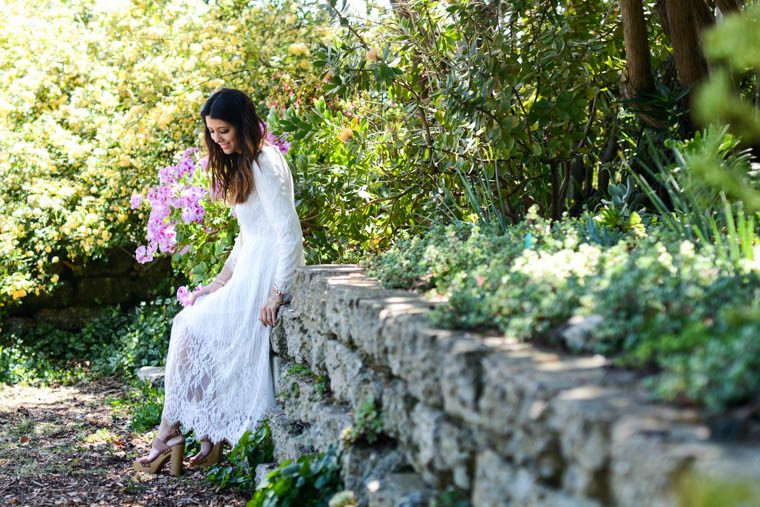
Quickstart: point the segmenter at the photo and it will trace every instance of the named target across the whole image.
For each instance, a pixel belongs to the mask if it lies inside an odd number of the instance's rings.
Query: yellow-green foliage
[[[265,118],[267,105],[290,105],[299,98],[289,92],[297,86],[303,96],[321,83],[312,75],[309,48],[328,35],[310,7],[281,0],[249,8],[233,0],[206,3],[200,0],[112,1],[85,0],[32,2],[7,0],[0,18],[0,179],[0,212],[4,218],[0,230],[0,307],[28,294],[49,291],[59,280],[52,265],[66,258],[76,261],[98,257],[115,245],[135,245],[143,234],[145,212],[129,210],[129,195],[145,191],[156,179],[156,170],[170,163],[173,153],[200,143],[199,110],[207,96],[219,86],[237,87],[252,93]]]

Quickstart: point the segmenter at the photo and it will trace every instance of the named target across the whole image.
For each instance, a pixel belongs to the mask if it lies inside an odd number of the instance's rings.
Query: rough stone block
[[[361,357],[357,352],[350,349],[343,344],[332,340],[325,342],[325,364],[330,381],[330,387],[335,397],[341,401],[352,403],[352,397],[356,392],[354,383],[359,376],[363,373],[364,367]]]
[[[439,456],[439,466],[441,470],[447,470],[451,472],[454,485],[465,490],[469,490],[471,486],[471,481],[470,477],[474,469],[474,460],[476,448],[476,443],[472,432],[453,422],[445,419],[441,422],[440,435],[440,444],[437,449]]]
[[[361,273],[363,268],[352,265],[312,265],[297,269],[294,275],[293,284],[299,288],[294,294],[291,304],[299,315],[307,315],[316,322],[324,322],[325,316],[325,304],[328,291],[327,279],[331,276],[341,276],[353,273]]]
[[[335,334],[337,339],[348,345],[355,346],[356,342],[352,333],[356,319],[355,313],[358,303],[363,299],[376,299],[380,296],[377,284],[366,278],[337,277],[329,280],[328,284],[330,289],[327,294],[325,302],[325,319],[324,324],[329,332]]]
[[[464,336],[455,341],[443,364],[441,382],[444,409],[447,413],[456,415],[469,422],[478,422],[478,402],[483,388],[482,369],[482,360],[493,350],[481,341]]]
[[[273,446],[273,452],[276,463],[282,463],[287,460],[291,460],[295,461],[300,456],[314,453],[313,449],[307,444],[307,425],[299,421],[294,421],[288,418],[282,409],[276,407],[267,413],[267,417],[269,424]]]
[[[683,473],[692,466],[699,466],[700,461],[712,461],[726,452],[715,444],[708,443],[709,431],[706,427],[683,420],[678,421],[677,414],[663,407],[647,407],[620,419],[612,429],[610,484],[611,494],[618,505],[625,506],[647,505],[658,507],[682,505],[678,497],[678,485]]]
[[[393,446],[380,446],[368,447],[353,445],[344,449],[341,458],[341,473],[343,477],[345,487],[355,492],[360,504],[367,505],[367,484],[403,468],[406,463],[402,453]]]
[[[443,400],[441,385],[442,370],[446,355],[450,347],[455,341],[456,333],[450,331],[431,328],[427,323],[414,316],[400,317],[393,320],[393,324],[384,328],[384,338],[388,352],[388,362],[392,372],[407,382],[409,393],[428,405],[438,408],[443,407]]]
[[[540,351],[527,344],[505,339],[500,351],[489,354],[482,360],[483,382],[482,392],[478,404],[478,419],[471,421],[483,426],[496,433],[506,435],[514,428],[522,424],[533,424],[546,408],[549,402],[562,392],[581,386],[598,382],[606,373],[603,367],[607,363],[602,357],[575,358],[564,360],[556,354]]]
[[[277,354],[283,356],[287,356],[287,335],[295,332],[290,328],[293,326],[292,322],[297,322],[294,310],[290,308],[281,307],[278,316],[276,324],[272,329],[269,336],[271,348],[272,351]]]
[[[309,436],[311,445],[320,451],[326,451],[329,445],[340,442],[344,431],[353,425],[353,416],[346,408],[326,402],[322,402],[315,405],[311,412],[313,417]]]
[[[260,489],[266,481],[268,474],[275,470],[278,465],[271,463],[269,464],[260,464],[255,467],[255,489]]]
[[[426,485],[418,474],[409,473],[390,474],[383,478],[369,481],[365,486],[368,493],[369,507],[426,507],[435,490]]]
[[[598,502],[567,494],[567,493],[543,486],[529,471],[517,467],[501,458],[490,450],[486,450],[477,455],[475,478],[471,501],[473,505],[480,507],[504,507],[508,506],[543,507],[601,507]]]
[[[147,381],[154,385],[163,385],[165,374],[165,368],[158,366],[143,366],[136,371],[136,375],[140,380]]]
[[[422,403],[418,403],[412,413],[413,426],[411,448],[407,449],[408,457],[414,468],[422,477],[426,483],[437,486],[441,481],[439,471],[445,466],[440,454],[441,448],[442,428],[444,420],[444,415],[441,411],[428,407]]]
[[[412,422],[412,412],[415,406],[418,402],[408,394],[406,382],[399,379],[394,379],[387,384],[382,397],[381,407],[381,411],[383,415],[383,423],[384,431],[398,440],[404,445],[410,444],[412,440],[412,431],[414,426]]]

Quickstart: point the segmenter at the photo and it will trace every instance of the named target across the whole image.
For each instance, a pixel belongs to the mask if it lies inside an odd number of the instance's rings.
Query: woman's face
[[[228,155],[235,152],[240,153],[239,148],[237,145],[237,134],[235,126],[223,120],[211,118],[210,116],[206,116],[205,119],[206,126],[213,141],[218,144],[224,153]]]

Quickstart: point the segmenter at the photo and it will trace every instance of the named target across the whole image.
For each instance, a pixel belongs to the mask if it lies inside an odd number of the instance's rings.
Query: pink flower
[[[138,263],[144,263],[149,262],[153,260],[153,255],[155,252],[155,245],[151,245],[149,246],[141,246],[136,249],[135,255]]]
[[[478,287],[482,287],[484,283],[484,278],[481,276],[477,276],[476,279],[476,284]]]
[[[190,297],[199,291],[201,287],[200,286],[196,287],[192,293],[190,291],[187,286],[183,286],[178,289],[177,294],[177,298],[179,302],[182,306],[188,306],[190,303]]]
[[[143,198],[141,194],[135,194],[131,196],[131,209],[135,209],[139,208]]]
[[[177,171],[175,166],[167,166],[159,171],[159,179],[160,183],[164,184],[168,184],[176,182],[178,177]]]
[[[158,243],[158,247],[161,252],[169,252],[173,253],[176,245],[176,236],[175,223],[169,223],[159,230],[155,237],[156,242]]]
[[[190,293],[187,287],[188,286],[182,286],[178,289],[177,294],[177,298],[179,302],[182,306],[187,306],[188,302],[189,304],[189,299]]]
[[[194,206],[189,206],[183,209],[181,213],[184,223],[189,225],[192,221],[199,224],[202,223],[205,211],[199,204]]]

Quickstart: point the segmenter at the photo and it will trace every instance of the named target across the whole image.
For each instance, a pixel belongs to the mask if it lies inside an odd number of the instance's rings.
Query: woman
[[[171,458],[173,475],[181,474],[185,440],[179,429],[180,423],[202,437],[200,453],[190,459],[191,466],[208,466],[219,461],[223,440],[235,444],[245,431],[253,428],[274,401],[269,359],[269,327],[274,325],[279,306],[289,297],[290,283],[295,267],[304,264],[301,226],[295,210],[292,177],[284,158],[277,147],[266,142],[266,132],[249,97],[239,90],[221,89],[211,96],[201,110],[212,188],[219,197],[234,206],[241,230],[224,267],[211,283],[194,294],[188,306],[176,316],[173,322],[166,367],[165,399],[161,423],[149,455],[136,460],[135,469],[155,473]]]

